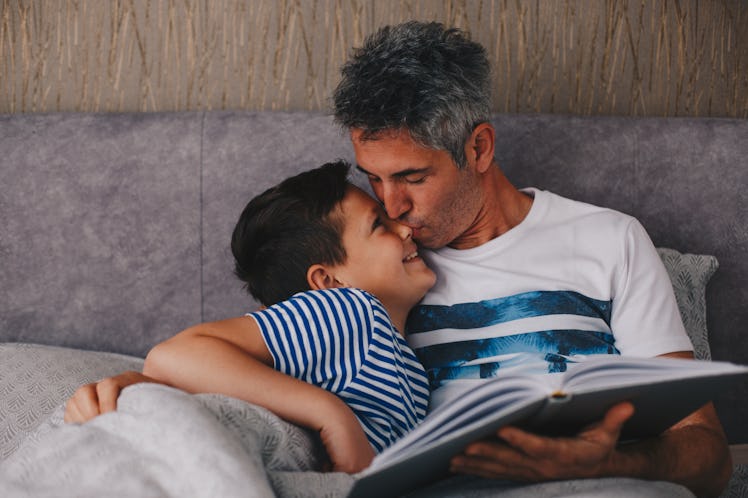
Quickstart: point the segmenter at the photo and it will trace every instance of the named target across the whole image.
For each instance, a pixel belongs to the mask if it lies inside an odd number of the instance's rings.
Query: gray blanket
[[[344,496],[353,480],[346,474],[313,472],[323,463],[320,446],[309,433],[283,421],[264,409],[232,398],[218,395],[191,395],[162,385],[140,384],[125,389],[118,401],[118,410],[81,425],[62,423],[62,407],[45,423],[28,437],[24,445],[0,465],[0,497],[101,497],[203,497]]]
[[[353,477],[345,474],[317,472],[324,460],[320,444],[312,434],[282,420],[263,408],[221,395],[192,395],[162,385],[138,384],[124,390],[118,401],[118,410],[81,425],[62,423],[63,407],[59,407],[50,419],[29,435],[23,445],[0,464],[0,496],[9,498],[96,497],[262,497],[343,497],[353,485]],[[693,497],[685,488],[667,483],[648,483],[631,479],[609,479],[572,481],[521,486],[512,483],[465,477],[455,477],[413,493],[412,498],[455,497],[484,498],[498,496],[507,498],[603,496],[620,497]]]

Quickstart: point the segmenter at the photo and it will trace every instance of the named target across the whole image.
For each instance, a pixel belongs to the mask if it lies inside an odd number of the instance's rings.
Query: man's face
[[[482,203],[479,178],[471,164],[460,170],[447,151],[428,149],[416,144],[407,132],[383,133],[374,140],[361,140],[362,130],[352,129],[351,137],[359,169],[366,173],[375,194],[384,205],[387,215],[412,228],[414,239],[422,246],[434,249],[452,244],[455,240],[467,233],[478,217]]]

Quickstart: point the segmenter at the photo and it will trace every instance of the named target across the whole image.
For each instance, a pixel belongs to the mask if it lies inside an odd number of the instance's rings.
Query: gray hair
[[[464,146],[477,125],[490,120],[490,68],[485,50],[480,44],[470,41],[460,29],[445,29],[442,24],[411,21],[398,25],[384,27],[366,38],[362,47],[354,50],[353,55],[341,68],[342,78],[333,95],[334,116],[337,122],[346,129],[356,128],[363,130],[363,139],[375,140],[384,131],[406,129],[416,143],[428,148],[448,151],[459,168],[466,165]]]

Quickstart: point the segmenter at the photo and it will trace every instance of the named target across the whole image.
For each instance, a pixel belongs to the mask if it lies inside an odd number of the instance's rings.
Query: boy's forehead
[[[364,215],[368,213],[374,213],[378,207],[378,203],[368,194],[360,188],[352,184],[349,184],[339,207],[342,214],[346,222],[359,220]]]
[[[351,207],[355,206],[362,207],[369,203],[369,200],[374,200],[369,195],[360,188],[353,184],[349,184],[346,188],[344,196],[341,202],[342,207],[345,209],[346,206]]]

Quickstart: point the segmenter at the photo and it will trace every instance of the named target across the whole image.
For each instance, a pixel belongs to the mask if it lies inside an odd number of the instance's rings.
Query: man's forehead
[[[375,142],[384,139],[391,139],[400,138],[413,140],[408,129],[402,128],[390,128],[374,130],[369,130],[361,128],[350,128],[350,137],[353,142],[365,143],[368,142]]]
[[[394,134],[386,136],[382,135],[375,139],[362,139],[350,132],[357,163],[357,169],[366,174],[373,174],[377,176],[401,176],[421,171],[433,163],[439,152],[446,152],[424,147],[412,140],[409,135]]]

